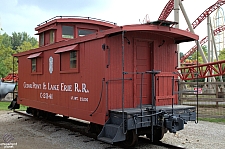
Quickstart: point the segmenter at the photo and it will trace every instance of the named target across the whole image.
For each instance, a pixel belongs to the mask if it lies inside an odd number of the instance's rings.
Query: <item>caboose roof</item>
[[[188,31],[175,28],[168,26],[163,26],[151,24],[140,24],[136,25],[131,25],[119,26],[106,30],[99,32],[94,33],[86,36],[80,37],[74,39],[66,40],[68,41],[63,41],[48,45],[35,49],[28,51],[16,54],[13,55],[17,57],[25,55],[53,49],[64,47],[72,45],[77,44],[88,41],[106,37],[107,36],[111,36],[119,34],[123,32],[147,32],[159,35],[168,37],[173,39],[174,41],[174,43],[178,44],[184,42],[194,41],[199,39],[199,36]]]
[[[54,24],[59,23],[78,23],[93,24],[102,26],[109,27],[111,28],[116,26],[116,23],[111,22],[99,19],[89,17],[73,16],[58,16],[54,17],[39,24],[37,26],[34,30],[39,32],[37,34],[46,30],[46,28],[49,29],[54,29]]]

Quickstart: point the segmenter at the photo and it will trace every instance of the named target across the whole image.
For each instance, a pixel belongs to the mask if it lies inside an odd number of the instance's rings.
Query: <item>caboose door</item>
[[[134,75],[134,107],[140,105],[141,100],[141,89],[142,91],[142,104],[151,104],[151,75],[149,74],[143,74],[142,76],[141,72],[144,72],[149,71],[153,69],[153,42],[148,40],[141,40],[137,39],[136,41],[135,39],[134,50],[134,72],[136,72]],[[141,88],[142,85],[142,90]]]

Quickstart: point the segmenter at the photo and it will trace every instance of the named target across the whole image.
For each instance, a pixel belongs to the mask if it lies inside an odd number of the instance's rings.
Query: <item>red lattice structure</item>
[[[215,62],[205,64],[189,66],[176,69],[181,73],[178,73],[179,77],[183,80],[191,80],[199,78],[204,78],[216,76],[220,76],[225,74],[225,67],[224,69],[225,64],[225,60],[221,61]],[[193,29],[194,29],[204,20],[213,12],[220,7],[225,4],[225,0],[218,0],[217,2],[205,10],[192,24]],[[169,1],[164,8],[160,15],[158,19],[161,20],[166,20],[167,18],[174,8],[174,0],[169,0]],[[181,59],[181,63],[182,63],[191,55],[197,50],[197,45],[196,45],[188,51]],[[214,30],[214,36],[221,32],[225,30],[225,26],[222,26]],[[208,36],[207,36],[200,41],[200,45],[202,45],[208,42]],[[189,31],[189,28],[186,30]]]
[[[161,13],[158,19],[159,20],[166,20],[169,15],[172,11],[174,7],[174,0],[169,0],[169,1],[164,8]]]
[[[218,0],[217,2],[205,10],[192,24],[193,29],[195,29],[204,19],[205,21],[205,17],[206,18],[213,12],[223,5],[225,4],[225,0]],[[186,29],[189,31],[189,28]]]
[[[205,78],[209,77],[220,76],[225,74],[225,60],[221,61],[219,61],[210,63],[197,65],[185,67],[180,68],[176,69],[181,72],[177,74],[180,76],[179,77],[183,80],[191,80],[199,78]]]
[[[194,29],[213,12],[223,5],[225,4],[225,0],[218,0],[217,2],[205,10],[192,24],[193,29]],[[169,0],[169,1],[164,8],[161,13],[158,19],[161,20],[166,20],[167,18],[174,8],[174,0]],[[189,30],[188,27],[187,30]]]
[[[192,24],[193,29],[194,29],[204,20],[213,12],[219,8],[223,5],[225,4],[225,0],[218,0],[217,2],[205,10]],[[174,0],[169,0],[169,1],[164,8],[159,17],[159,20],[166,20],[167,18],[174,8]],[[190,72],[185,75],[181,75],[181,79],[185,79],[183,80],[189,79],[190,74],[196,70],[194,68],[197,66],[188,66],[190,67],[178,68],[181,69],[187,71],[187,70]],[[181,59],[180,62],[182,63],[197,50],[197,45],[196,45],[188,51]],[[214,65],[211,64],[213,63],[203,64],[205,68],[208,64],[207,70],[206,68],[206,71],[211,69],[209,68],[214,68],[213,66],[215,65],[220,66],[221,62],[214,62]],[[214,36],[221,32],[225,30],[225,26],[222,26],[214,30]],[[202,45],[208,42],[208,36],[207,36],[200,41],[200,45]],[[212,76],[217,76],[218,74],[222,75],[220,73],[214,74],[208,73]],[[197,77],[206,77],[205,75],[201,75]],[[190,78],[190,79],[194,79],[192,74]],[[187,28],[187,31],[189,31],[189,28]],[[199,70],[199,72],[203,72],[202,71]],[[201,66],[203,67],[202,64]],[[205,73],[201,73],[203,74]],[[206,76],[208,77],[210,76]]]
[[[3,78],[2,79],[3,82],[7,82],[5,81],[10,82],[18,82],[18,74],[16,73],[9,73],[11,74],[7,74],[9,75]]]
[[[180,62],[182,63],[190,56],[197,50],[197,45],[196,45],[190,49],[187,53],[185,53],[183,57],[182,56]],[[225,30],[225,25],[221,26],[214,30],[214,36],[218,35],[219,33]],[[207,36],[200,41],[200,45],[204,45],[207,41],[208,43],[208,36]]]

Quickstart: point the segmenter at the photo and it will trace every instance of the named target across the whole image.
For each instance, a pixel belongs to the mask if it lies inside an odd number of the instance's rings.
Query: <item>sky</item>
[[[29,35],[37,38],[39,36],[33,35],[36,33],[34,29],[37,25],[53,17],[58,16],[80,16],[96,18],[113,22],[117,23],[119,26],[131,24],[140,24],[147,14],[152,22],[153,21],[157,20],[162,10],[169,0],[0,0],[0,27],[4,30],[0,32],[2,34],[5,32],[10,35],[14,32],[27,32]],[[183,4],[190,20],[192,22],[204,11],[209,7],[214,4],[217,0],[183,0]],[[205,20],[196,28],[195,33],[199,35],[201,39],[207,36],[207,21]],[[194,46],[194,41],[193,43],[183,44],[181,46],[181,52],[187,52],[190,48]],[[180,29],[186,29],[187,25],[181,12],[180,13]],[[173,11],[167,20],[173,21]],[[213,18],[214,14],[210,16]]]

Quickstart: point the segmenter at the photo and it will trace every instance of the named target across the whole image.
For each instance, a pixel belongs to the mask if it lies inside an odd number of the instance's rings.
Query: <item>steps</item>
[[[98,136],[98,140],[108,143],[113,144],[115,142],[124,141],[126,138],[124,132],[123,134],[123,130],[122,123],[118,125],[119,124],[115,124],[110,120],[112,119],[109,119],[104,126],[101,132]]]

